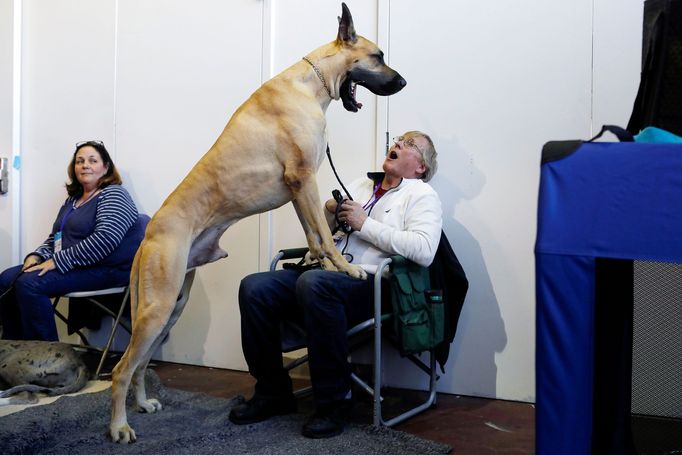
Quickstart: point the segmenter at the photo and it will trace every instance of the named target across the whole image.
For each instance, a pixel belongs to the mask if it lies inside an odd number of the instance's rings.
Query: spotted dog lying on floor
[[[0,392],[0,405],[19,404],[36,401],[35,397],[20,397],[14,396],[23,392],[34,393],[44,393],[51,396],[77,392],[87,383],[89,375],[86,365],[70,344],[56,342],[0,340],[0,383],[4,383],[11,388]]]

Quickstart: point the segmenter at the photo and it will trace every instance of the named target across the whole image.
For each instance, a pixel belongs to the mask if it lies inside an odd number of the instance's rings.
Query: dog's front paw
[[[341,256],[339,261],[333,263],[333,267],[337,270],[346,274],[351,277],[363,280],[367,279],[367,274],[363,268],[357,265],[350,264]],[[324,266],[322,267],[327,270]]]
[[[154,399],[150,399],[142,401],[137,403],[139,412],[147,413],[151,414],[162,409],[162,405],[158,400]]]
[[[127,444],[136,441],[136,435],[133,429],[126,423],[119,426],[110,425],[110,434],[112,441],[116,443]]]
[[[345,273],[354,278],[357,278],[363,280],[367,279],[367,274],[365,270],[359,266],[349,264],[348,268],[344,271]]]
[[[326,257],[325,257],[320,260],[321,267],[323,270],[330,271],[338,271],[337,267],[336,267],[330,259]]]

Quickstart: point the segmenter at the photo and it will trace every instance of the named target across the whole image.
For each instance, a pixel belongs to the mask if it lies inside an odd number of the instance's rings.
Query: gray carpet
[[[148,371],[148,396],[159,398],[164,407],[162,411],[151,415],[137,413],[129,409],[128,418],[138,437],[138,442],[128,446],[111,443],[106,434],[110,412],[110,389],[102,392],[61,398],[56,402],[48,405],[35,407],[0,418],[0,451],[3,455],[18,454],[61,454],[66,455],[89,454],[210,454],[214,453],[235,454],[415,454],[424,455],[449,453],[451,449],[446,445],[418,438],[412,435],[390,429],[351,424],[341,436],[323,440],[310,440],[299,434],[305,416],[301,414],[277,417],[258,424],[238,426],[228,421],[227,416],[230,408],[241,401],[241,397],[229,400],[163,387],[155,373]]]

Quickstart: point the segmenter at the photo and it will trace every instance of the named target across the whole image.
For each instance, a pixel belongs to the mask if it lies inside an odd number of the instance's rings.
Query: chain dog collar
[[[335,99],[332,96],[329,88],[324,77],[318,67],[313,64],[307,57],[303,57],[302,59],[311,65],[311,66],[323,84],[323,86],[331,99]]]

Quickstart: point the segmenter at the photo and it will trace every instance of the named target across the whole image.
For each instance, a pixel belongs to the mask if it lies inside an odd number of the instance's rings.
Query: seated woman
[[[103,143],[96,141],[78,143],[68,168],[70,182],[66,184],[68,197],[58,213],[50,234],[45,242],[26,257],[23,264],[8,269],[0,274],[0,294],[4,293],[16,279],[14,293],[8,293],[0,303],[0,320],[3,326],[2,339],[15,339],[57,341],[58,337],[54,314],[50,298],[72,292],[102,289],[127,285],[133,258],[141,239],[141,234],[133,235],[131,227],[137,222],[138,213],[135,205],[127,191],[121,185],[121,178]]]

